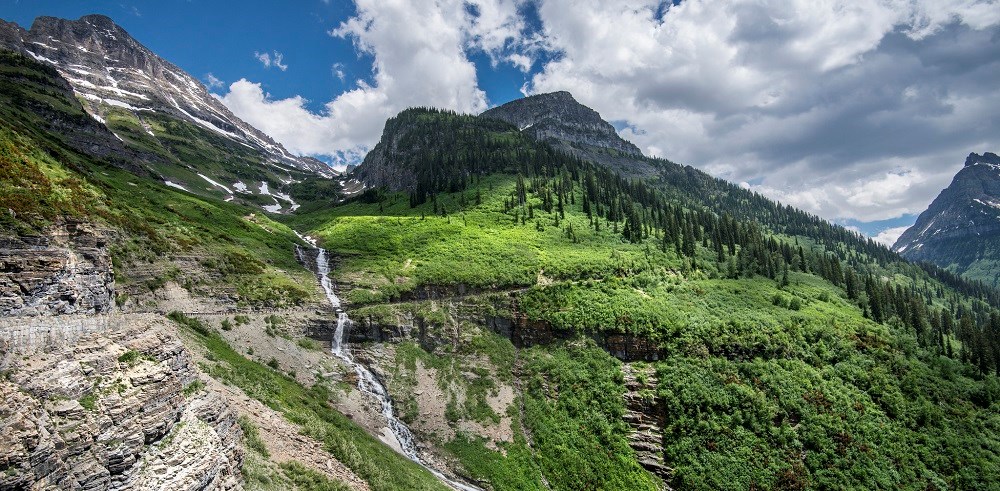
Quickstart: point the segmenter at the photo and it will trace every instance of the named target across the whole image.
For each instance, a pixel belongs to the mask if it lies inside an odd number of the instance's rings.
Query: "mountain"
[[[547,148],[594,162],[626,176],[645,178],[657,176],[662,170],[663,162],[645,157],[635,145],[621,138],[611,124],[603,120],[596,111],[579,103],[569,92],[561,91],[518,99],[486,111],[477,117],[466,115],[448,120],[450,125],[459,125],[472,129],[472,125],[482,128],[513,130]],[[459,129],[439,125],[443,121],[423,116],[419,108],[415,111],[405,111],[388,121],[380,141],[366,156],[353,175],[370,188],[386,188],[394,191],[405,190],[416,191],[419,182],[422,187],[427,187],[427,179],[462,179],[457,176],[428,176],[426,161],[451,155],[460,158],[469,152],[471,148],[432,145],[432,139],[439,137],[451,141]],[[411,136],[419,132],[425,137],[423,141],[414,141]],[[481,141],[471,145],[492,146],[497,142]],[[438,153],[417,155],[432,147]]]
[[[981,155],[972,152],[967,158],[963,167],[956,175],[950,185],[941,192],[924,212],[920,214],[916,222],[899,237],[892,249],[912,261],[928,261],[972,279],[981,280],[994,287],[1000,285],[1000,156],[987,152]]]
[[[236,117],[196,79],[143,46],[109,18],[101,15],[88,15],[75,20],[39,16],[28,31],[13,23],[0,20],[0,47],[20,52],[54,67],[70,85],[88,114],[112,131],[111,136],[125,143],[148,170],[164,182],[195,193],[242,200],[276,211],[297,207],[290,190],[293,184],[313,177],[332,178],[337,172],[316,159],[295,156],[263,133]]]
[[[860,235],[686,166],[633,153],[598,116],[563,94],[531,100],[504,120],[429,108],[408,109],[388,121],[381,140],[345,183],[364,191],[343,200],[339,183],[291,168],[290,194],[314,197],[293,214],[261,214],[255,200],[216,191],[188,193],[163,180],[216,178],[260,168],[262,153],[173,113],[126,110],[101,102],[101,124],[56,66],[25,54],[0,49],[0,398],[0,489],[440,490],[885,489],[993,489],[1000,472],[1000,292],[929,264],[915,264]],[[533,120],[549,133],[522,127]],[[140,126],[152,120],[153,139]]]
[[[389,391],[419,441],[455,434],[443,444],[470,476],[497,489],[659,489],[768,489],[990,487],[1000,442],[978,418],[989,418],[1000,397],[1000,293],[932,265],[911,263],[869,238],[685,166],[633,154],[621,157],[623,165],[650,165],[654,173],[618,172],[606,162],[507,120],[415,107],[387,121],[382,140],[354,173],[370,190],[343,205],[289,218],[298,230],[306,230],[338,261],[331,273],[352,322],[342,334],[352,343],[384,345],[396,355],[366,362],[389,375]],[[495,431],[506,413],[523,434],[507,441]],[[500,410],[489,397],[510,392],[519,395],[520,406]],[[587,130],[572,135],[575,119],[562,121],[565,141],[588,139]],[[595,146],[617,143],[610,137],[591,146],[596,153],[616,151]],[[965,406],[978,416],[947,418]],[[990,450],[966,450],[976,441]]]
[[[640,149],[633,144],[621,138],[613,126],[607,122],[594,110],[577,102],[570,92],[560,91],[530,96],[515,100],[483,112],[480,117],[504,121],[513,125],[536,140],[547,142],[562,151],[597,161],[627,175],[647,176],[655,172],[653,167],[629,158],[643,155]]]

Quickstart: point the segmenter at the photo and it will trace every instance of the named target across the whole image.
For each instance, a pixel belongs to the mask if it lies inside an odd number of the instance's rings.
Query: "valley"
[[[28,32],[6,22],[0,29],[0,137],[0,395],[0,489],[438,490],[725,489],[994,489],[1000,475],[1000,293],[931,264],[915,264],[868,238],[690,167],[645,155],[566,91],[525,97],[476,115],[431,108],[408,108],[386,122],[381,139],[357,168],[343,174],[291,153],[230,113],[195,80],[150,52],[104,16],[72,21],[46,18]],[[133,59],[129,103],[114,103],[99,76],[69,77],[69,66],[94,73],[92,51]],[[24,47],[43,35],[76,42],[89,51],[63,58]],[[136,82],[152,72],[173,81]],[[147,110],[136,109],[135,100],[162,103]]]

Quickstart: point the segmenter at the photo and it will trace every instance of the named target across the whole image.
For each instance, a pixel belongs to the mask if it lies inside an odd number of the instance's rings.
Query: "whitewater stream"
[[[412,432],[395,414],[390,397],[385,387],[377,377],[362,363],[355,361],[344,339],[345,331],[350,328],[351,320],[341,306],[341,302],[335,291],[333,283],[329,276],[329,258],[326,250],[316,247],[316,273],[326,297],[338,316],[336,328],[332,340],[332,353],[353,369],[358,377],[358,389],[376,399],[380,403],[381,412],[387,423],[382,436],[383,441],[397,449],[408,458],[426,469],[439,479],[454,489],[462,491],[482,491],[480,488],[452,480],[420,458]],[[300,247],[296,245],[296,251],[300,258],[304,257]],[[395,442],[385,441],[393,438]],[[385,429],[391,434],[386,435]]]

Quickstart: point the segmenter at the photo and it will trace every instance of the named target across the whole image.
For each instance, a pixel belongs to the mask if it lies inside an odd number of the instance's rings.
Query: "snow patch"
[[[74,72],[78,74],[84,75],[95,76],[95,74],[94,73],[87,70],[81,68],[77,68],[73,66],[70,66],[66,68],[66,69]]]
[[[1000,208],[1000,203],[993,201],[984,201],[977,198],[978,199],[974,199],[974,201],[982,205],[994,208]]]
[[[98,86],[89,81],[81,79],[72,78],[70,77],[66,77],[68,81],[70,81],[75,87],[76,85],[92,89],[98,89]]]
[[[125,102],[114,99],[103,99],[104,103],[112,106],[117,107],[128,109],[134,111],[139,109]]]
[[[317,247],[317,239],[310,236],[301,234],[297,231],[293,230],[296,236],[307,243],[313,247]]]
[[[206,121],[194,116],[183,109],[172,96],[168,96],[175,107],[177,109],[194,122],[206,128],[233,139],[238,140],[243,140],[243,138],[236,134],[225,131]]]
[[[265,210],[271,213],[279,213],[282,208],[281,204],[275,199],[275,203],[272,205],[268,205],[261,207]]]
[[[58,63],[53,60],[43,56],[38,55],[30,51],[25,51],[36,60],[39,61],[46,62],[52,65],[58,65]]]
[[[261,194],[271,196],[275,201],[275,205],[269,205],[264,207],[265,210],[275,213],[282,209],[278,199],[285,201],[290,204],[290,211],[294,211],[300,207],[289,195],[278,192],[270,192],[267,182],[261,181],[259,189]]]
[[[174,183],[168,180],[165,180],[164,183],[167,186],[175,188],[186,191],[189,191],[184,187],[179,184],[175,183]]]
[[[243,193],[249,193],[248,188],[244,182],[240,181],[236,181],[238,182],[233,183],[232,187],[238,192]]]
[[[197,175],[211,184],[224,190],[230,194],[234,193],[229,188],[219,183],[200,173],[197,174]]]

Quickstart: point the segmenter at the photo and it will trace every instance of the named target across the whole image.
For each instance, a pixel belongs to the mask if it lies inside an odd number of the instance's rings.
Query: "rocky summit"
[[[483,112],[480,117],[501,120],[516,126],[519,130],[537,140],[551,143],[565,151],[598,161],[626,174],[648,175],[654,172],[653,168],[641,160],[642,152],[638,147],[622,138],[613,126],[602,118],[598,112],[578,102],[570,92],[561,91],[531,96],[515,100]]]
[[[50,64],[58,70],[83,100],[88,112],[98,121],[106,121],[106,111],[111,108],[125,109],[134,113],[152,112],[165,113],[195,124],[220,136],[257,149],[275,161],[301,169],[331,176],[331,168],[313,159],[297,157],[263,133],[241,120],[207,91],[199,81],[171,63],[161,58],[137,41],[108,17],[101,15],[88,15],[76,20],[42,17],[36,18],[29,31],[11,22],[0,21],[0,46],[25,53],[37,60]]]
[[[904,232],[893,246],[893,250],[914,261],[928,261],[975,279],[982,280],[993,286],[1000,284],[1000,156],[986,151],[983,155],[972,153],[966,158],[963,168],[958,172],[949,186],[943,190],[925,211],[920,214],[915,224]]]
[[[621,138],[613,126],[601,118],[600,114],[576,101],[572,94],[564,91],[535,95],[512,101],[481,113],[482,117],[502,120],[517,126],[520,131],[532,133],[539,140],[554,140],[566,143],[612,150],[629,155],[641,155],[641,151],[633,144]]]

